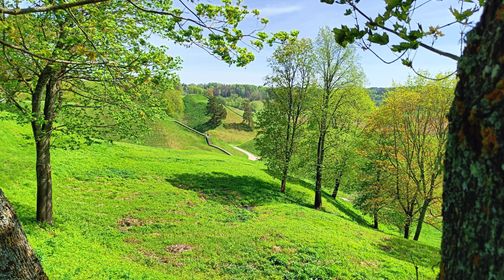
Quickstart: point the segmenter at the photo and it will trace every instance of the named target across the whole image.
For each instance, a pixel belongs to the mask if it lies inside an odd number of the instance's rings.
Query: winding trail
[[[236,146],[231,146],[235,149],[247,155],[249,160],[254,161],[258,160],[260,158],[251,153],[247,151]]]

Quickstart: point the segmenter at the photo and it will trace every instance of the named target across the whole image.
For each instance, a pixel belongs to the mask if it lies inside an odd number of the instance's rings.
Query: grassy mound
[[[276,279],[413,279],[415,275],[414,263],[418,265],[421,279],[434,279],[439,258],[439,233],[424,231],[421,242],[406,241],[393,232],[383,232],[370,229],[368,220],[344,201],[325,198],[323,212],[310,209],[313,195],[310,185],[303,182],[289,183],[286,196],[278,192],[278,182],[266,173],[261,163],[200,150],[172,150],[118,143],[96,145],[73,151],[53,150],[54,198],[55,226],[40,226],[34,222],[35,206],[34,152],[32,143],[23,135],[29,135],[29,129],[20,127],[12,122],[0,121],[1,160],[0,186],[14,205],[30,241],[51,279]]]

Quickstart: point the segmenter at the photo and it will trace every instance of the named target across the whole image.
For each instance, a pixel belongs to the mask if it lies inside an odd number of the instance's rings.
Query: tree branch
[[[18,8],[11,9],[4,7],[0,7],[0,13],[11,15],[18,15],[34,13],[39,13],[58,10],[71,8],[91,4],[95,4],[97,3],[111,1],[109,0],[81,0],[78,1],[67,3],[52,5],[42,6],[38,7]]]

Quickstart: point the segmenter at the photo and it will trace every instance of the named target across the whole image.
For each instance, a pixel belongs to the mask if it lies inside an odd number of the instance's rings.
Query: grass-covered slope
[[[204,138],[185,129],[177,124],[172,120],[167,120],[158,122],[153,124],[153,130],[145,137],[140,142],[148,146],[170,148],[170,149],[193,150],[195,149],[200,150],[212,151],[216,153],[223,153],[206,145]],[[241,125],[243,112],[236,108],[226,107],[227,112],[227,116],[222,125],[213,130],[207,131],[213,144],[223,148],[235,156],[246,157],[244,154],[234,149],[232,146],[240,146],[245,143],[252,141],[256,134],[256,131],[247,131],[234,128]],[[184,115],[180,120],[192,127],[197,127],[206,122],[208,118],[205,114],[208,99],[203,95],[189,94],[184,96],[184,107],[185,105]]]
[[[35,201],[34,151],[32,145],[23,135],[29,135],[29,130],[12,122],[0,121],[0,156],[1,162],[0,185],[14,206],[32,245],[41,259],[44,267],[51,279],[307,279],[415,279],[414,261],[419,267],[421,279],[433,279],[439,258],[438,236],[421,236],[426,242],[406,241],[399,237],[370,229],[366,220],[346,202],[325,200],[323,212],[310,209],[313,195],[312,190],[303,182],[289,184],[286,196],[278,193],[278,182],[264,172],[262,163],[200,150],[173,150],[125,144],[104,144],[87,147],[75,151],[53,150],[54,198],[55,226],[39,226],[34,222]]]
[[[203,137],[190,131],[179,125],[172,119],[167,119],[169,120],[158,121],[152,124],[152,129],[140,142],[148,146],[159,147],[183,150],[197,150],[216,151],[211,147],[209,147]]]

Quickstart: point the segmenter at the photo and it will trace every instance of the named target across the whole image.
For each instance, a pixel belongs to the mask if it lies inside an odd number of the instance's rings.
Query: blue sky
[[[321,3],[317,0],[277,0],[273,1],[261,0],[246,0],[245,4],[252,8],[258,8],[270,21],[265,30],[267,32],[299,30],[301,37],[315,38],[320,27],[326,26],[333,27],[351,23],[351,18],[343,16],[345,8],[340,5],[329,5]],[[256,60],[244,68],[229,66],[225,63],[209,55],[204,51],[196,47],[189,48],[171,45],[169,55],[182,57],[182,70],[178,72],[183,83],[203,83],[212,82],[253,84],[260,85],[264,83],[264,77],[270,73],[267,62],[273,51],[273,48],[268,47],[255,54]],[[404,82],[408,76],[414,74],[411,70],[403,66],[400,62],[390,65],[384,64],[370,52],[359,50],[360,63],[366,75],[368,86],[384,87],[391,86],[393,82]],[[425,30],[429,25],[442,25],[450,22],[453,18],[448,10],[450,6],[458,7],[461,3],[457,0],[451,0],[445,1],[435,0],[415,11],[414,19],[422,24]],[[456,63],[449,59],[431,53],[422,48],[411,54],[414,59],[415,68],[425,70],[431,73],[452,72],[456,69]],[[455,25],[444,30],[446,35],[434,43],[437,48],[460,55],[460,27]],[[362,0],[360,4],[367,13],[374,14],[383,9],[384,0]],[[376,47],[375,50],[382,56],[386,58],[394,58],[394,54],[385,48]],[[245,30],[255,28],[250,21],[241,26]]]

